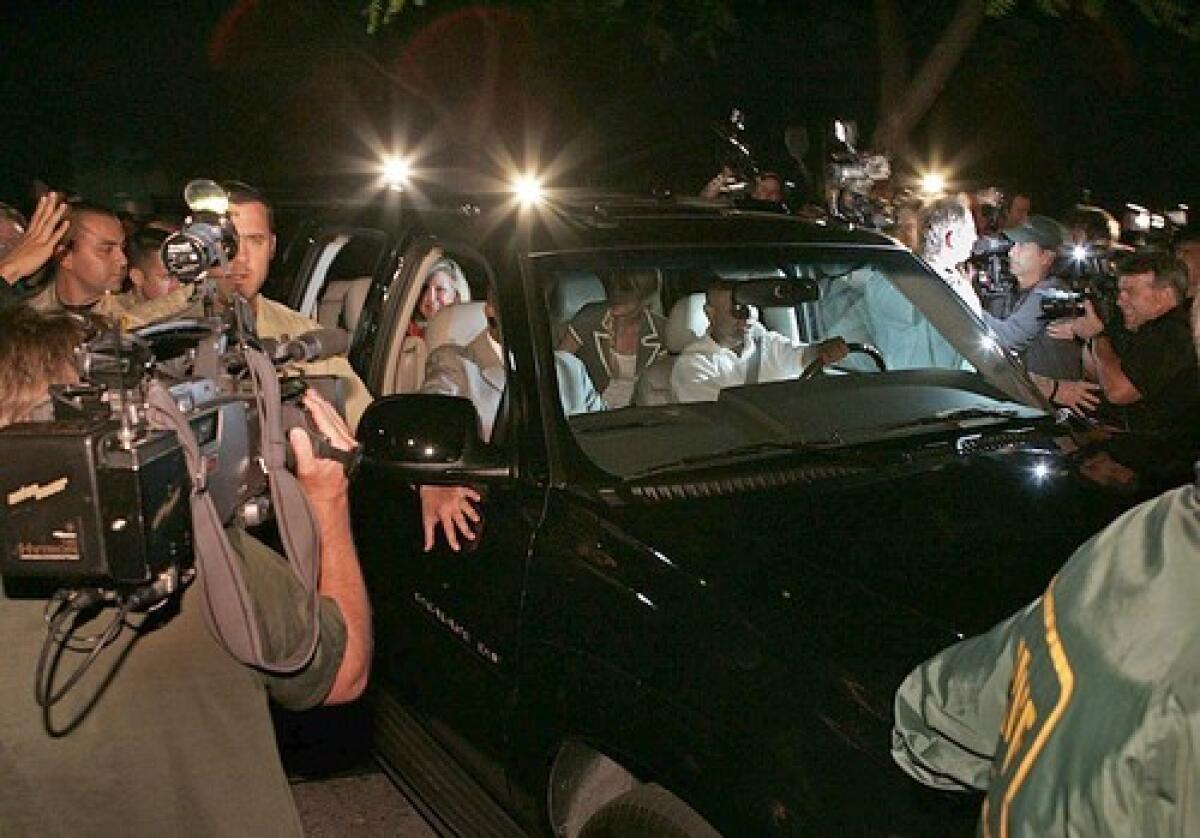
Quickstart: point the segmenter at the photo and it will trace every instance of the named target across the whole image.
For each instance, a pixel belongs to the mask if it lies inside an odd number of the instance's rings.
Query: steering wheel
[[[847,342],[848,354],[865,354],[873,360],[879,372],[887,372],[886,362],[880,351],[874,345],[855,342]],[[799,380],[804,381],[810,380],[822,373],[826,365],[821,358],[817,357],[804,368],[799,376]]]

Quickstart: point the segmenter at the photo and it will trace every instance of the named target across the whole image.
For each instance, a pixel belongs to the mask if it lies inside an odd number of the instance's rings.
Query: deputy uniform
[[[987,836],[1110,835],[1200,835],[1200,467],[1197,463],[1198,484],[1172,490],[1128,512],[1074,553],[1040,598],[984,635],[954,645],[915,669],[902,684],[896,696],[892,755],[901,767],[918,780],[937,788],[986,790],[978,833]]]

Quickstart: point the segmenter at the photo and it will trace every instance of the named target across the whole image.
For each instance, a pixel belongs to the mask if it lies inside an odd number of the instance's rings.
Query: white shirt
[[[607,405],[612,409],[628,406],[631,402],[635,386],[637,374],[637,356],[633,354],[626,355],[614,352],[612,354],[615,361],[615,371],[607,387],[602,395]]]
[[[685,347],[671,373],[671,387],[674,398],[680,402],[715,401],[721,388],[745,384],[754,349],[755,339],[761,344],[761,357],[758,381],[765,382],[795,379],[817,355],[815,346],[796,342],[756,324],[749,332],[740,354],[720,345],[709,334]]]

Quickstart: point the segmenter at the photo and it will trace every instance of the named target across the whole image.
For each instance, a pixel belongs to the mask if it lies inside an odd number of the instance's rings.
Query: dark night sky
[[[711,59],[701,53],[660,61],[652,56],[635,21],[586,26],[547,14],[545,4],[524,3],[479,14],[452,0],[429,0],[381,37],[368,37],[354,0],[220,0],[148,4],[139,12],[124,4],[9,0],[1,11],[0,144],[7,162],[0,177],[0,199],[25,204],[25,187],[33,176],[106,200],[119,188],[135,194],[175,192],[187,176],[234,176],[269,185],[330,175],[371,160],[385,139],[422,148],[437,163],[495,160],[497,146],[518,160],[558,158],[570,167],[561,181],[639,187],[662,181],[687,190],[698,188],[715,167],[715,144],[709,127],[735,105],[744,108],[761,157],[784,160],[783,127],[803,123],[814,133],[835,114],[857,118],[867,135],[875,117],[878,56],[869,3],[734,3],[742,24]],[[1108,206],[1131,200],[1160,204],[1197,198],[1200,167],[1193,140],[1200,131],[1200,99],[1188,85],[1200,76],[1200,47],[1151,27],[1123,2],[1113,2],[1107,20],[1048,19],[1024,7],[1003,20],[987,20],[964,61],[914,138],[922,155],[957,161],[959,176],[975,184],[996,181],[1029,186],[1044,208],[1062,209],[1087,185]],[[953,4],[924,0],[908,22],[910,48],[917,59]]]

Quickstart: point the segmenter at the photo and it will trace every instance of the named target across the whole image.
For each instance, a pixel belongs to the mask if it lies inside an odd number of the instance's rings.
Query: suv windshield
[[[921,434],[943,425],[972,427],[1041,415],[1038,392],[951,289],[908,251],[881,247],[779,246],[610,250],[539,256],[533,261],[554,344],[562,411],[582,450],[600,467],[623,477],[774,455],[778,452],[842,446]],[[817,344],[837,338],[846,342],[851,353],[827,365],[819,362]]]

